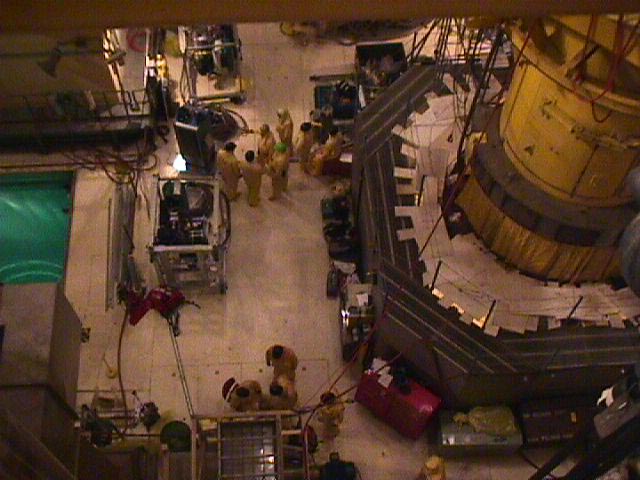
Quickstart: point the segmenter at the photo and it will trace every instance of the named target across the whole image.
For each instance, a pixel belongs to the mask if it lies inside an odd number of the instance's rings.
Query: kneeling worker
[[[280,376],[271,383],[269,390],[269,394],[265,399],[265,408],[271,410],[290,410],[296,407],[298,397],[293,380],[292,381],[284,375]]]
[[[223,386],[222,393],[224,398],[231,406],[236,411],[241,412],[256,411],[260,409],[260,403],[262,396],[262,390],[260,385],[257,381],[249,380],[238,384],[234,378],[230,378]]]

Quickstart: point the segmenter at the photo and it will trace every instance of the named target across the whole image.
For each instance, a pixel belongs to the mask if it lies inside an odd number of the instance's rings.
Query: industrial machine
[[[174,129],[178,146],[186,164],[186,170],[194,173],[205,174],[214,174],[216,170],[215,160],[216,150],[237,135],[240,128],[238,121],[242,118],[230,110],[219,107],[207,107],[191,102],[180,107],[177,112],[174,125]]]
[[[513,79],[503,107],[486,126],[487,141],[477,146],[469,177],[456,201],[463,210],[475,233],[492,252],[519,270],[537,278],[567,282],[606,281],[620,275],[621,268],[618,245],[622,233],[633,217],[630,191],[624,186],[627,173],[639,164],[638,147],[640,140],[638,87],[638,47],[633,40],[637,27],[631,19],[610,17],[567,17],[548,18],[510,29],[511,41],[522,57],[513,74]]]
[[[220,181],[217,177],[188,175],[183,175],[178,178],[158,178],[156,193],[157,197],[153,238],[149,249],[150,259],[154,265],[159,278],[160,284],[178,288],[194,286],[208,288],[223,294],[227,291],[225,268],[225,258],[231,231],[229,201],[220,188]]]
[[[244,100],[244,89],[240,70],[241,52],[241,45],[236,26],[228,24],[188,27],[179,27],[178,33],[180,50],[183,54],[183,69],[180,82],[180,89],[182,96],[196,102],[211,101],[232,101],[241,104]],[[213,80],[213,87],[208,93],[198,92],[199,79]]]

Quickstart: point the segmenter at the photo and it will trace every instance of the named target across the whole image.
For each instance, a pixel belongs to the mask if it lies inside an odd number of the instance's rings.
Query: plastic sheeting
[[[71,192],[72,173],[48,173],[46,174],[25,174],[0,176],[0,283],[15,284],[59,282],[63,276],[69,237],[72,201]]]
[[[454,416],[454,422],[462,424],[469,423],[473,428],[475,432],[484,433],[491,435],[502,436],[509,436],[519,433],[512,410],[505,406],[495,406],[493,407],[476,407],[470,410],[468,414],[458,413]]]

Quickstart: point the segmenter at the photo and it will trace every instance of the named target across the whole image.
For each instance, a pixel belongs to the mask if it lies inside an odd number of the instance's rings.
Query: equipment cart
[[[223,294],[227,288],[225,266],[225,259],[231,230],[229,201],[220,188],[220,179],[216,176],[201,176],[182,174],[176,178],[158,178],[156,193],[157,197],[152,244],[148,247],[151,261],[154,265],[161,284],[177,288],[194,287],[206,287]]]
[[[240,65],[242,59],[241,45],[236,26],[228,24],[187,27],[179,27],[178,34],[180,50],[183,54],[183,69],[180,82],[180,90],[183,97],[194,103],[231,101],[235,103],[242,103],[245,99],[245,94]]]

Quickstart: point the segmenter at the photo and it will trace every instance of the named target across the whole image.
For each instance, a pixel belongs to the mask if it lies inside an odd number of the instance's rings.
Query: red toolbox
[[[379,382],[380,375],[372,372],[365,372],[361,379],[354,399],[367,408],[377,417],[392,427],[404,436],[417,440],[424,432],[428,423],[438,410],[441,404],[441,399],[422,386],[409,379],[410,393],[404,394],[395,386],[393,381],[387,388]]]

